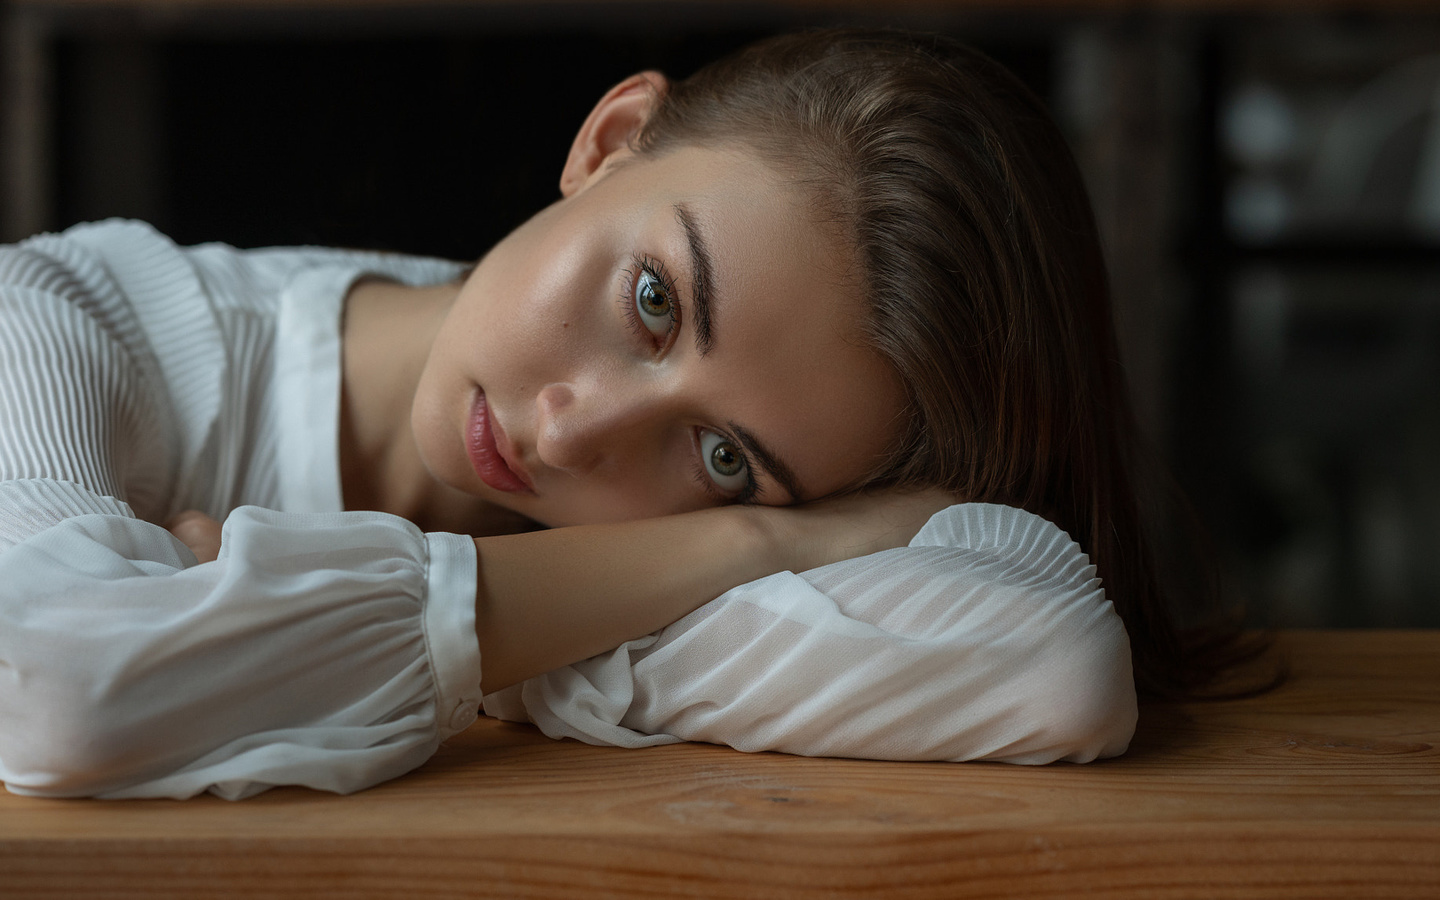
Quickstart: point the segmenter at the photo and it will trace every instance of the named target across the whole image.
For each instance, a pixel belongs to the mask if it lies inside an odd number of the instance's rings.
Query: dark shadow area
[[[703,63],[770,33],[766,28],[735,28],[687,33],[534,31],[487,36],[326,39],[169,39],[125,44],[120,65],[154,82],[143,112],[154,134],[145,196],[128,195],[67,174],[95,167],[136,123],[101,123],[65,116],[67,110],[96,109],[101,116],[119,114],[127,102],[98,103],[94,58],[116,51],[90,38],[60,43],[58,69],[60,170],[56,188],[60,224],[117,215],[143,216],[182,244],[218,240],[242,246],[311,244],[382,249],[466,259],[477,257],[521,221],[558,197],[558,177],[573,135],[596,100],[611,86],[636,70],[656,69],[681,78]],[[990,48],[1044,91],[1048,81],[1049,50],[1041,43]]]

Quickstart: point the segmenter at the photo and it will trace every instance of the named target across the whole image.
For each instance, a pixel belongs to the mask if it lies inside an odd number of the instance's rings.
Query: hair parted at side
[[[745,146],[810,190],[818,217],[852,245],[867,309],[866,339],[896,370],[910,400],[902,439],[868,485],[942,486],[964,499],[1009,504],[1043,515],[1064,529],[1088,552],[1130,634],[1137,684],[1146,693],[1182,697],[1203,688],[1230,659],[1245,656],[1230,637],[1197,641],[1182,634],[1161,592],[1152,545],[1137,504],[1135,428],[1114,332],[1105,264],[1091,207],[1072,154],[1041,103],[1013,74],[983,54],[947,37],[880,30],[841,29],[795,33],[756,43],[673,84],[660,97],[633,146],[643,156],[683,145]]]

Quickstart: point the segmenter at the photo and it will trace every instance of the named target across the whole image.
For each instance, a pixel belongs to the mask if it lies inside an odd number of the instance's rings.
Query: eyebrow
[[[700,356],[704,357],[713,349],[715,338],[711,299],[714,273],[710,252],[693,216],[683,204],[675,204],[674,210],[686,236],[691,259],[692,295],[692,308],[694,319],[694,340]]]
[[[804,495],[793,470],[771,450],[752,434],[734,422],[730,422],[727,427],[741,443],[747,451],[771,477],[787,491],[792,502],[800,502]]]
[[[691,259],[692,295],[691,307],[694,321],[694,339],[699,355],[704,358],[714,347],[716,338],[712,301],[714,270],[708,246],[693,215],[685,205],[678,203],[673,208],[685,233]],[[747,452],[789,495],[793,503],[801,500],[803,493],[793,470],[761,441],[738,424],[731,422],[727,426]]]

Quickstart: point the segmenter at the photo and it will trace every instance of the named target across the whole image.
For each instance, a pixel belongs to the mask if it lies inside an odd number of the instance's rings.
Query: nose
[[[668,406],[666,399],[638,384],[608,380],[582,382],[552,383],[543,387],[537,396],[538,422],[536,452],[544,466],[580,474],[615,468],[626,462],[637,463],[645,446],[657,446],[659,442],[653,439]]]

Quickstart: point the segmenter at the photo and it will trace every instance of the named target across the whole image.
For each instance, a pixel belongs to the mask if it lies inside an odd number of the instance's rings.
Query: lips
[[[467,432],[467,449],[472,465],[480,479],[491,488],[509,493],[533,493],[533,489],[522,467],[514,461],[513,450],[507,452],[501,450],[502,445],[509,451],[508,443],[502,430],[497,437],[484,392],[479,390],[471,411]]]

